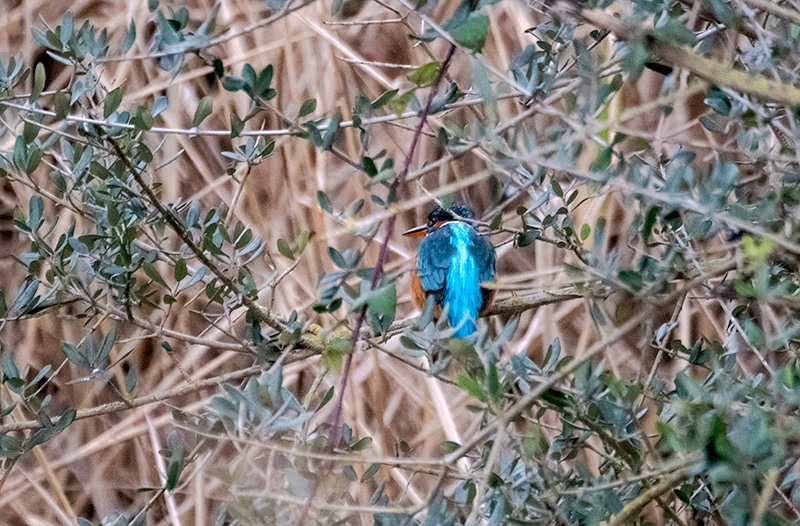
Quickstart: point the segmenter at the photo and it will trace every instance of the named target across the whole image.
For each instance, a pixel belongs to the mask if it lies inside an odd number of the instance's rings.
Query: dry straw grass
[[[341,160],[289,135],[277,136],[275,153],[249,173],[226,174],[227,160],[218,153],[231,147],[227,136],[154,133],[147,136],[151,145],[161,144],[154,167],[177,155],[175,162],[156,172],[163,201],[196,200],[210,208],[221,204],[267,242],[271,255],[251,265],[258,284],[292,265],[275,251],[277,238],[294,239],[305,229],[314,234],[299,264],[285,277],[274,298],[265,290],[259,303],[273,302],[274,311],[285,314],[294,309],[308,316],[318,296],[317,278],[332,267],[326,249],[365,245],[319,207],[316,192],[327,191],[338,210],[364,195],[365,177]],[[247,31],[212,48],[237,73],[246,61],[258,69],[274,64],[278,97],[271,103],[287,112],[296,111],[306,98],[317,98],[317,115],[340,111],[349,120],[354,99],[362,93],[373,99],[388,89],[410,87],[406,69],[430,61],[425,47],[410,40],[405,22],[418,30],[423,22],[401,0],[366,2],[346,19],[332,19],[329,2],[316,2],[267,26]],[[77,516],[100,518],[119,509],[135,515],[151,497],[135,490],[162,484],[163,462],[158,452],[174,425],[171,410],[197,411],[214,390],[190,391],[184,396],[83,420],[24,459],[9,473],[0,494],[0,524],[75,524]],[[355,467],[359,475],[373,460],[395,455],[402,440],[410,446],[414,460],[438,459],[443,439],[463,443],[478,431],[479,416],[469,411],[467,394],[392,357],[400,346],[397,338],[356,354],[344,400],[344,419],[359,436],[373,436],[374,443]],[[139,396],[156,394],[251,365],[240,353],[211,345],[172,340],[173,356],[157,351],[165,330],[196,336],[207,342],[230,342],[240,311],[213,326],[192,307],[149,312],[148,323],[124,324],[111,360],[126,355],[142,372]],[[269,452],[280,445],[231,440],[193,465],[181,490],[153,504],[148,524],[208,524],[217,498],[240,500],[244,518],[249,494],[260,491],[289,506],[294,501],[270,485]],[[214,112],[201,129],[227,130],[230,112],[246,113],[246,99],[220,90],[207,64],[190,56],[182,73],[173,79],[148,59],[106,63],[104,81],[109,89],[122,84],[128,103],[167,95],[171,104],[160,127],[187,130],[199,99],[213,93]],[[45,59],[49,69],[47,91],[66,85],[67,73],[47,58],[31,38],[31,28],[44,22],[56,24],[66,8],[119,36],[133,19],[142,33],[152,32],[146,2],[13,0],[0,3],[0,51],[20,50],[29,64]],[[634,112],[624,125],[626,133],[647,138],[666,156],[682,141],[712,153],[719,145],[697,125],[699,93],[676,99],[668,117],[648,102],[658,98],[661,77],[649,73],[627,86],[611,108],[612,117]],[[507,346],[506,357],[524,350],[537,362],[555,336],[577,357],[606,335],[590,320],[588,300],[575,299],[524,312],[515,338]],[[499,298],[559,290],[571,283],[564,271],[565,251],[544,243],[516,250],[505,235],[498,235],[498,272],[502,286]],[[0,335],[4,349],[13,350],[21,367],[63,363],[60,341],[80,341],[84,329],[67,310],[9,324]],[[539,23],[538,5],[506,2],[489,9],[492,33],[482,55],[485,64],[501,70],[513,55],[536,40],[525,30]],[[401,214],[399,228],[412,226],[424,217],[439,187],[468,180],[488,167],[479,149],[411,179],[402,198],[414,206]],[[613,192],[592,197],[575,218],[578,225],[606,217],[610,244],[626,258],[633,257],[626,245],[632,209]],[[675,335],[688,342],[701,333],[724,341],[728,333],[721,321],[727,306],[717,301],[687,297],[677,313]],[[19,183],[2,185],[2,271],[5,283],[20,283],[24,271],[9,258],[26,246],[11,228],[11,208],[28,200],[35,190]],[[412,508],[424,504],[437,479],[423,465],[381,469],[387,494]],[[606,366],[617,374],[649,377],[656,351],[643,347],[634,332],[602,350]],[[68,383],[84,374],[68,364],[52,387],[53,396],[83,410],[118,399],[107,387],[95,382]],[[285,386],[302,394],[313,384],[319,394],[340,383],[338,372],[324,373],[314,357],[285,366]],[[372,153],[384,150],[402,160],[417,120],[397,119],[372,126]],[[390,242],[390,269],[401,271],[398,319],[416,315],[408,291],[407,271],[413,263],[416,242],[397,237]],[[221,0],[219,23],[238,31],[268,17],[266,1]],[[455,192],[482,212],[490,206],[498,182],[485,174]],[[435,116],[423,137],[411,173],[444,156],[432,136],[442,116]],[[532,126],[543,126],[559,118],[559,100],[570,86],[555,89],[529,118]],[[516,97],[498,102],[501,125],[529,111]],[[469,57],[459,52],[450,71],[461,86],[469,86]],[[339,146],[348,157],[358,159],[362,153],[356,132],[348,128]],[[80,220],[67,208],[47,203],[48,213],[59,216],[59,229]],[[186,1],[194,23],[204,19],[212,1]],[[446,118],[464,121],[483,111],[478,104],[451,111]],[[513,224],[515,206],[531,202],[541,189],[535,188],[507,208],[507,224]],[[441,1],[430,16],[437,21],[454,8],[455,1]],[[369,489],[353,490],[354,504],[369,508]],[[255,125],[280,130],[286,125],[274,114]],[[628,298],[609,298],[609,311],[628,308]],[[657,371],[668,379],[674,363],[665,355]],[[446,43],[440,40],[426,47],[438,58],[444,56]],[[582,165],[572,168],[585,171],[595,154],[588,142]],[[130,53],[147,56],[146,39],[139,38]],[[368,202],[361,216],[370,222],[379,211]],[[646,322],[656,326],[674,313],[663,311]],[[378,243],[366,248],[366,262],[376,261]],[[404,22],[359,24],[355,21],[397,20],[399,11]],[[333,319],[321,315],[314,321],[328,327]],[[604,43],[594,52],[600,61],[608,49]]]

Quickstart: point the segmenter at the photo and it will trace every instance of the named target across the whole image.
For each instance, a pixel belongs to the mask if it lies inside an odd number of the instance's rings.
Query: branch
[[[774,0],[744,0],[744,3],[748,4],[754,7],[765,11],[779,18],[787,20],[796,25],[800,25],[800,12],[778,5]]]
[[[648,489],[643,493],[625,505],[621,511],[609,522],[608,526],[621,526],[630,522],[641,510],[645,506],[671,489],[677,483],[688,475],[701,459],[699,455],[695,454],[687,458],[683,465],[665,477],[658,483]]]
[[[788,84],[758,75],[753,75],[741,70],[734,69],[718,61],[706,58],[685,47],[657,37],[652,32],[636,27],[627,26],[624,21],[599,10],[578,8],[572,10],[576,15],[598,28],[612,32],[619,39],[625,41],[641,41],[646,47],[649,53],[674,67],[688,70],[696,76],[716,85],[729,88],[761,99],[794,107],[800,104],[800,89]]]
[[[580,292],[574,287],[569,287],[555,291],[538,293],[506,299],[495,303],[486,308],[481,314],[482,318],[495,315],[517,315],[529,310],[535,309],[539,307],[582,298],[587,296],[588,292]],[[607,292],[597,294],[591,294],[592,297],[607,297]]]
[[[129,130],[139,133],[164,135],[208,136],[215,137],[230,138],[232,132],[228,129],[173,128],[152,126],[149,130],[137,130],[135,125],[121,122],[113,123],[106,120],[93,118],[75,114],[69,114],[64,117],[63,121],[91,124],[99,127]],[[52,117],[56,117],[56,112],[7,101],[14,99],[30,97],[30,94],[10,96],[6,99],[0,98],[0,107],[7,107],[30,113]],[[239,137],[270,137],[293,136],[297,134],[297,130],[289,128],[276,128],[274,129],[244,130],[240,132]],[[362,119],[361,125],[388,123],[417,117],[419,112],[409,110],[398,115],[394,113]],[[448,110],[479,105],[484,103],[484,99],[480,97],[461,100],[444,106]],[[354,126],[353,120],[347,120],[339,123],[339,129],[350,128]],[[517,98],[517,93],[497,95],[497,100]],[[323,131],[327,129],[327,125],[321,125],[318,130]],[[42,128],[41,123],[36,124]]]

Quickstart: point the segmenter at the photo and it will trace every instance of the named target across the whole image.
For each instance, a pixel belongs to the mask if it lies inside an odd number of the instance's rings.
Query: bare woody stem
[[[359,312],[351,336],[351,352],[346,356],[342,377],[340,391],[334,408],[328,444],[328,448],[333,450],[340,439],[340,429],[344,395],[352,363],[353,353],[359,340],[362,327],[367,314],[367,306],[363,305]],[[445,59],[441,64],[438,73],[429,93],[426,103],[419,117],[419,122],[415,130],[409,150],[404,162],[403,169],[396,179],[396,186],[402,187],[410,170],[410,166],[434,99],[438,92],[438,87],[456,51],[456,46],[452,44]],[[383,269],[388,253],[388,245],[393,235],[398,213],[394,213],[388,218],[386,233],[373,274],[370,289],[374,290],[383,274]],[[317,480],[309,493],[308,498],[295,524],[299,526],[304,524],[319,487],[319,480]]]
[[[609,526],[621,526],[625,524],[629,524],[640,512],[646,505],[668,492],[680,481],[689,475],[697,463],[701,461],[700,455],[690,455],[678,469],[664,476],[662,480],[649,488],[637,497],[626,504],[620,512],[609,522]]]
[[[597,27],[611,32],[619,39],[627,41],[638,41],[644,44],[648,52],[671,66],[684,69],[696,76],[716,85],[729,88],[763,100],[775,102],[794,107],[800,105],[800,89],[789,84],[729,67],[721,62],[703,57],[688,48],[657,37],[652,32],[626,26],[623,21],[602,11],[593,9],[580,9],[576,3],[574,11],[577,16]],[[752,3],[763,3],[748,0]]]
[[[440,66],[437,76],[432,86],[425,105],[420,114],[419,122],[415,130],[409,150],[404,162],[403,169],[397,178],[396,183],[398,187],[402,187],[409,172],[411,164],[433,101],[438,92],[438,87],[455,53],[456,46],[451,45],[447,56]],[[351,352],[347,355],[343,372],[340,392],[334,409],[331,435],[329,439],[329,447],[333,448],[338,441],[338,430],[341,420],[342,404],[352,360],[352,353],[355,349],[358,342],[360,333],[367,314],[367,308],[365,304],[360,310],[352,332],[351,341]],[[388,245],[394,233],[397,217],[396,213],[388,218],[385,238],[381,246],[378,258],[371,281],[371,290],[375,288],[383,274],[383,270],[388,253]]]

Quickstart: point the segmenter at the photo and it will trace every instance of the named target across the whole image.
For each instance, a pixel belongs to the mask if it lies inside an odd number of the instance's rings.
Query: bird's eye
[[[427,222],[428,229],[429,228],[433,228],[436,223],[437,222],[432,219]]]

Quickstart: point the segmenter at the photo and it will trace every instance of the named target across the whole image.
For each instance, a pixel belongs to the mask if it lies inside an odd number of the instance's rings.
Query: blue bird
[[[495,248],[488,238],[479,234],[472,222],[476,217],[470,206],[456,203],[448,209],[437,207],[429,213],[427,223],[407,231],[403,236],[426,236],[420,244],[416,262],[416,272],[412,272],[412,286],[414,301],[422,309],[431,294],[439,307],[447,306],[448,318],[451,327],[456,328],[455,337],[465,337],[473,334],[480,311],[491,303],[495,291],[480,286],[481,284],[495,281]]]

